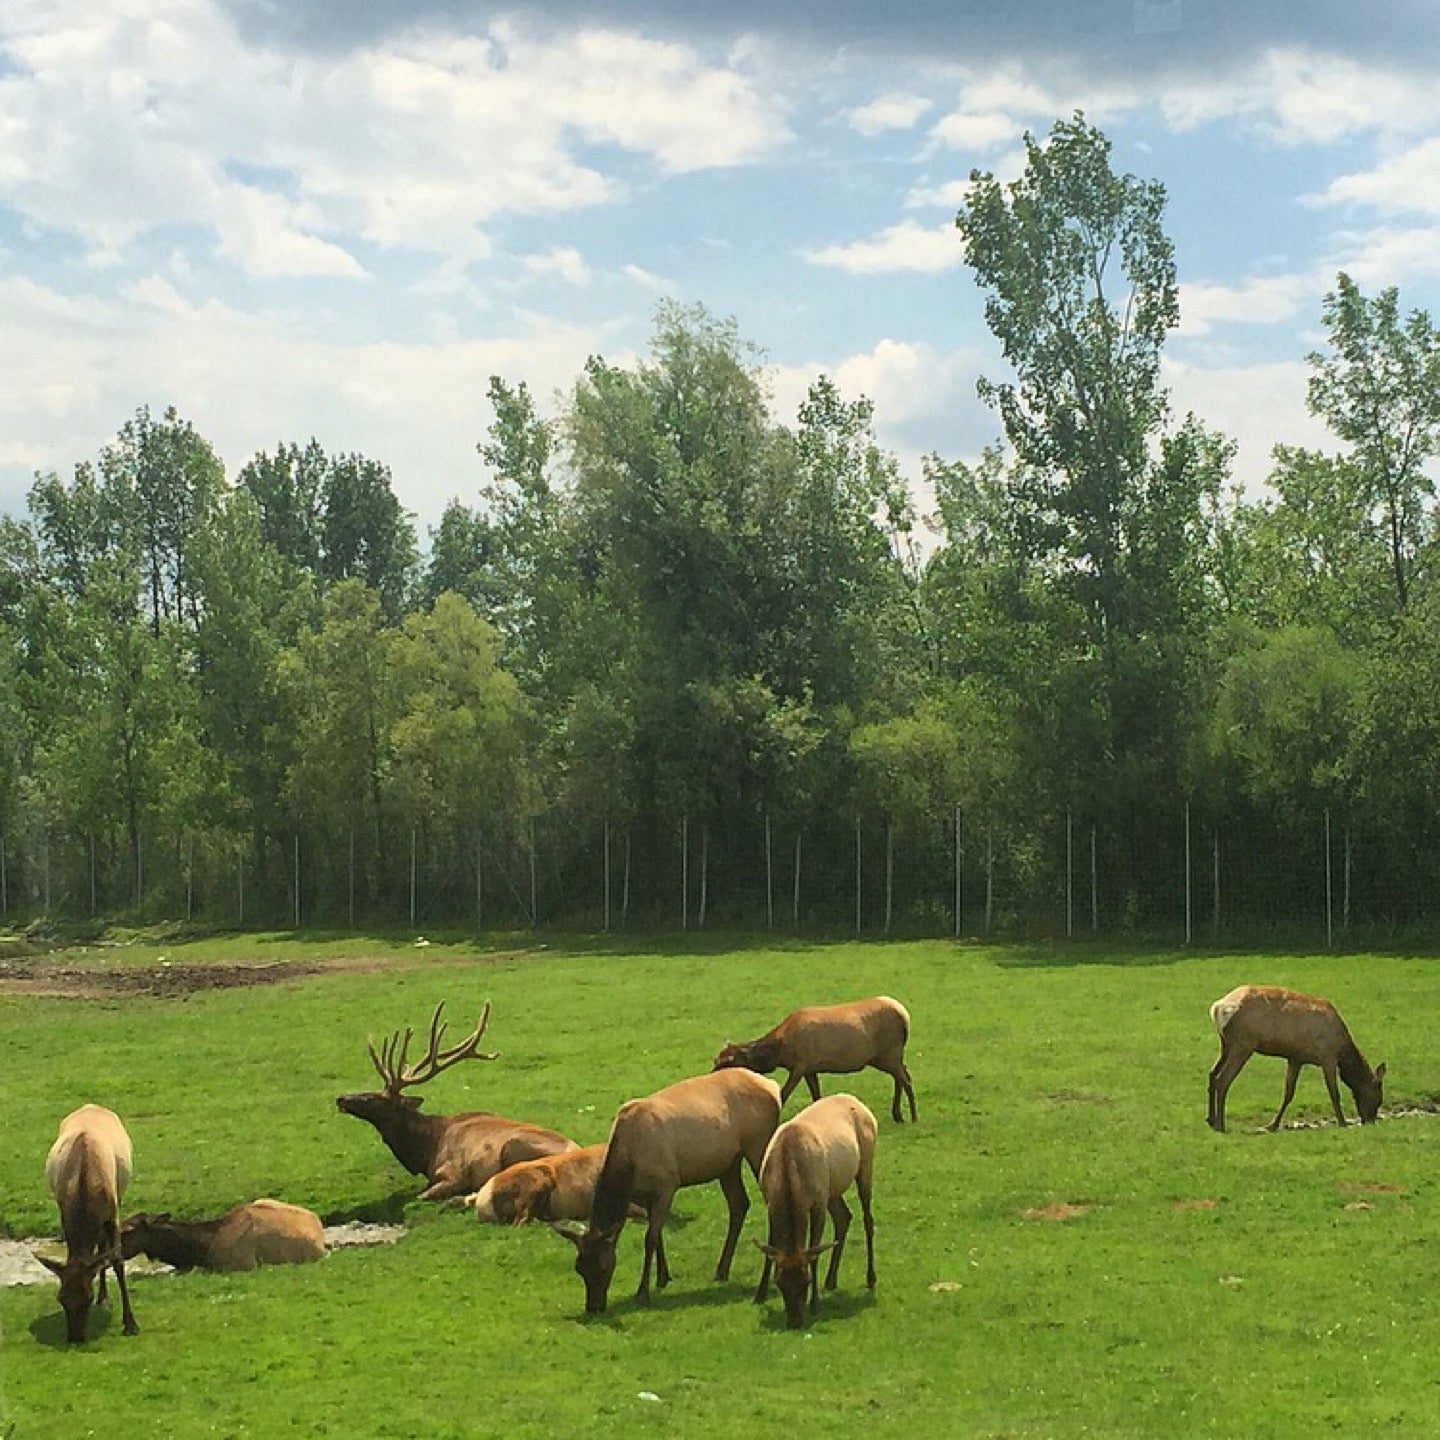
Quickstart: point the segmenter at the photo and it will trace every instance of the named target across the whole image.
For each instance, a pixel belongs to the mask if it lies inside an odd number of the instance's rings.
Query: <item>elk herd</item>
[[[488,1001],[468,1037],[446,1049],[442,1004],[433,1012],[425,1056],[410,1064],[411,1028],[367,1049],[382,1089],[338,1096],[337,1109],[372,1125],[400,1165],[427,1182],[417,1198],[463,1203],[482,1221],[505,1224],[546,1221],[573,1246],[587,1313],[605,1312],[621,1233],[630,1218],[646,1225],[637,1301],[670,1281],[663,1229],[679,1188],[717,1183],[729,1216],[714,1278],[727,1280],[750,1204],[743,1171],[750,1169],[766,1208],[767,1232],[755,1302],[764,1303],[773,1273],[791,1329],[819,1310],[819,1259],[829,1251],[824,1288],[834,1290],[852,1216],[844,1196],[853,1189],[859,1201],[866,1242],[866,1286],[876,1287],[872,1198],[877,1122],[867,1106],[850,1093],[822,1097],[818,1076],[878,1069],[893,1079],[892,1118],[902,1123],[902,1098],[917,1120],[914,1086],[904,1058],[911,1017],[898,1000],[880,996],[846,1004],[798,1009],[754,1042],[724,1045],[708,1073],[682,1079],[618,1108],[605,1143],[583,1147],[553,1129],[484,1112],[426,1116],[414,1089],[462,1061],[499,1058],[478,1048],[491,1016]],[[84,1341],[98,1275],[100,1301],[106,1298],[105,1271],[113,1269],[121,1298],[124,1334],[138,1333],[125,1276],[125,1261],[143,1253],[182,1269],[241,1270],[321,1259],[326,1245],[319,1216],[299,1206],[259,1199],[209,1221],[174,1221],[169,1214],[119,1214],[133,1164],[130,1137],[113,1111],[88,1103],[65,1117],[46,1161],[46,1180],[59,1209],[66,1260],[36,1255],[57,1277],[68,1341]],[[1335,1008],[1325,999],[1275,987],[1241,985],[1210,1007],[1222,1051],[1210,1073],[1208,1124],[1224,1131],[1226,1093],[1254,1053],[1287,1060],[1283,1103],[1268,1128],[1278,1129],[1304,1064],[1320,1067],[1339,1123],[1345,1125],[1336,1077],[1352,1091],[1362,1123],[1374,1122],[1381,1104],[1384,1064],[1371,1071]],[[779,1122],[784,1103],[803,1080],[812,1102],[786,1123]],[[783,1087],[767,1077],[778,1068],[788,1072]]]

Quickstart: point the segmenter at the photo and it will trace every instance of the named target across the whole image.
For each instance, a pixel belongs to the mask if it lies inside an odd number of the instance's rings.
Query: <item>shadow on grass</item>
[[[68,1342],[64,1313],[55,1305],[48,1309],[30,1324],[29,1329],[36,1342],[48,1348],[59,1350],[83,1350],[83,1344],[92,1344],[116,1330],[109,1303],[101,1304],[97,1302],[90,1312],[86,1340],[82,1345],[73,1346]]]
[[[822,1291],[819,1309],[813,1312],[806,1308],[806,1325],[793,1331],[788,1327],[783,1301],[772,1286],[771,1294],[758,1308],[761,1313],[760,1329],[769,1332],[803,1334],[807,1330],[826,1327],[830,1322],[841,1322],[875,1306],[875,1293],[867,1289]]]
[[[397,1190],[388,1196],[359,1203],[341,1210],[328,1212],[321,1217],[325,1226],[355,1223],[380,1224],[404,1224],[407,1205],[416,1199],[417,1190]]]

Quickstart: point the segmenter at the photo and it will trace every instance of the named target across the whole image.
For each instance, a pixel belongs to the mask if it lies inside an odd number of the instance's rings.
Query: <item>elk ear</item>
[[[579,1250],[584,1236],[584,1232],[551,1221],[550,1228],[557,1234],[569,1241]]]
[[[836,1242],[832,1241],[817,1246],[809,1247],[804,1253],[806,1260],[812,1263],[821,1255],[834,1248]]]
[[[752,1236],[752,1243],[768,1258],[772,1260],[776,1259],[782,1253],[767,1243],[760,1241]]]
[[[1377,1082],[1383,1081],[1386,1071],[1386,1063],[1382,1062],[1376,1069],[1374,1073]]]
[[[32,1252],[34,1257],[38,1261],[46,1268],[58,1277],[63,1276],[64,1270],[64,1264],[37,1252]]]

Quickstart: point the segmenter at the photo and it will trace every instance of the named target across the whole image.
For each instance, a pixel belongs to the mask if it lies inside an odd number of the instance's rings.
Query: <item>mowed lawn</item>
[[[1207,1006],[1236,982],[1281,983],[1331,996],[1372,1064],[1388,1061],[1387,1112],[1440,1097],[1440,961],[1385,956],[1215,955],[911,943],[563,950],[551,947],[482,956],[464,946],[390,947],[382,966],[186,996],[67,999],[0,994],[4,1143],[0,1148],[0,1225],[12,1236],[56,1233],[42,1163],[60,1117],[80,1102],[102,1101],[123,1115],[136,1146],[136,1174],[125,1206],[200,1217],[263,1194],[307,1204],[329,1218],[404,1219],[410,1231],[397,1246],[336,1252],[319,1266],[135,1279],[132,1293],[142,1335],[123,1338],[116,1315],[87,1346],[67,1349],[53,1286],[0,1290],[0,1435],[21,1440],[102,1433],[167,1436],[906,1436],[1266,1436],[1440,1433],[1440,1115],[1389,1113],[1379,1125],[1259,1131],[1280,1100],[1284,1064],[1257,1056],[1231,1090],[1229,1135],[1204,1126],[1206,1075],[1217,1051]],[[570,1247],[543,1228],[482,1228],[466,1211],[413,1204],[418,1188],[367,1126],[334,1110],[336,1094],[373,1087],[364,1039],[410,1023],[420,1030],[443,997],[456,1035],[491,999],[493,1062],[463,1064],[428,1087],[431,1111],[488,1108],[600,1141],[619,1102],[704,1070],[725,1039],[752,1039],[794,1007],[882,992],[909,1006],[919,1125],[889,1120],[890,1080],[872,1071],[825,1084],[859,1094],[881,1118],[876,1183],[878,1289],[867,1295],[858,1222],[834,1293],[806,1332],[785,1331],[779,1302],[751,1304],[761,1256],[744,1239],[729,1284],[712,1282],[726,1214],[717,1186],[681,1192],[667,1239],[675,1280],[647,1310],[633,1304],[642,1240],[634,1225],[623,1236],[609,1315],[586,1320]],[[166,949],[171,964],[313,955],[297,942]],[[1305,1071],[1289,1120],[1329,1119],[1318,1071]],[[747,1237],[763,1237],[763,1208],[753,1187]]]

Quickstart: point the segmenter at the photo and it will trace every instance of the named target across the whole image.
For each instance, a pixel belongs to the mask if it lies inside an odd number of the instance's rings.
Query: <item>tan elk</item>
[[[604,1312],[615,1265],[617,1240],[633,1204],[648,1213],[643,1266],[636,1299],[648,1303],[652,1261],[656,1267],[658,1287],[664,1288],[671,1280],[661,1232],[677,1189],[717,1181],[726,1199],[730,1220],[715,1274],[717,1280],[726,1280],[749,1202],[741,1172],[746,1163],[757,1176],[765,1148],[779,1120],[780,1098],[776,1083],[744,1069],[716,1072],[685,1080],[622,1106],[613,1123],[585,1232],[555,1228],[577,1247],[575,1269],[585,1282],[587,1313]]]
[[[479,1191],[465,1197],[463,1203],[473,1209],[481,1222],[515,1226],[533,1221],[587,1220],[606,1151],[604,1143],[521,1162],[506,1168],[486,1182]]]
[[[1209,1125],[1224,1132],[1226,1097],[1233,1082],[1253,1053],[1281,1057],[1288,1061],[1282,1104],[1267,1129],[1276,1130],[1293,1097],[1301,1066],[1308,1064],[1320,1066],[1338,1123],[1346,1126],[1337,1084],[1337,1074],[1352,1092],[1362,1124],[1375,1121],[1383,1099],[1382,1088],[1386,1067],[1383,1063],[1372,1072],[1338,1013],[1329,1000],[1275,986],[1239,986],[1213,1003],[1210,1013],[1221,1043],[1221,1053],[1209,1075]]]
[[[860,1201],[867,1245],[867,1287],[875,1288],[874,1235],[871,1201],[877,1125],[873,1113],[853,1095],[840,1094],[816,1101],[777,1129],[762,1159],[759,1184],[768,1209],[768,1240],[761,1248],[766,1256],[754,1301],[761,1304],[767,1297],[772,1264],[790,1329],[803,1326],[807,1291],[812,1314],[819,1306],[818,1260],[827,1248],[832,1251],[824,1288],[834,1290],[852,1215],[842,1196],[853,1184]],[[833,1221],[834,1239],[829,1245],[821,1244],[827,1211]]]
[[[67,1253],[64,1263],[37,1255],[38,1259],[60,1279],[59,1300],[65,1315],[68,1341],[75,1344],[86,1339],[95,1275],[100,1275],[99,1299],[106,1300],[105,1268],[113,1268],[121,1296],[124,1334],[138,1333],[126,1282],[119,1230],[118,1204],[131,1178],[133,1163],[132,1143],[118,1115],[102,1106],[87,1104],[66,1115],[46,1159],[46,1180],[58,1206]]]
[[[726,1043],[714,1060],[714,1069],[742,1066],[766,1074],[783,1067],[790,1073],[781,1091],[782,1106],[803,1079],[813,1100],[820,1099],[819,1073],[852,1073],[871,1066],[893,1077],[892,1117],[901,1123],[901,1092],[908,1098],[911,1121],[916,1120],[916,1103],[912,1080],[903,1056],[911,1025],[907,1009],[888,995],[826,1007],[807,1007],[795,1010],[764,1036],[747,1043]]]
[[[186,1222],[173,1220],[169,1214],[138,1213],[127,1218],[121,1229],[121,1245],[126,1260],[142,1253],[181,1270],[195,1268],[219,1271],[249,1271],[261,1264],[304,1263],[322,1259],[327,1249],[320,1216],[303,1207],[271,1199],[261,1199],[238,1206],[217,1219]]]
[[[445,1029],[442,1002],[433,1013],[426,1056],[412,1066],[407,1062],[412,1029],[394,1033],[378,1050],[372,1042],[366,1047],[382,1082],[382,1091],[341,1095],[336,1101],[338,1109],[373,1125],[400,1164],[412,1174],[424,1175],[429,1182],[418,1199],[443,1199],[475,1192],[497,1172],[520,1161],[573,1150],[576,1143],[555,1131],[485,1112],[466,1112],[447,1117],[421,1114],[422,1097],[404,1092],[427,1081],[464,1059],[497,1059],[497,1055],[476,1050],[491,1015],[488,1001],[475,1028],[466,1039],[448,1049],[441,1049]]]

